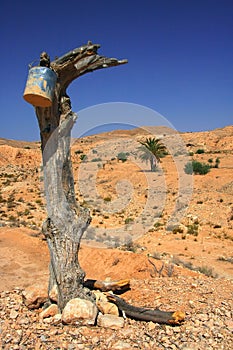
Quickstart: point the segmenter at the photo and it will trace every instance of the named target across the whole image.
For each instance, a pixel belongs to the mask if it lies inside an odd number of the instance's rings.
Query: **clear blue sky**
[[[120,102],[135,103],[156,110],[171,122],[178,131],[208,130],[233,124],[233,0],[163,0],[121,1],[99,0],[79,1],[75,0],[63,1],[55,0],[43,2],[3,0],[1,4],[1,80],[0,84],[1,126],[0,137],[29,140],[39,140],[39,131],[33,107],[24,101],[22,97],[26,80],[28,64],[39,57],[41,51],[47,51],[51,57],[60,56],[72,49],[80,46],[90,40],[101,45],[99,53],[110,57],[127,58],[129,63],[123,66],[97,71],[84,76],[72,83],[68,91],[71,97],[73,110],[78,111],[96,104],[112,102]],[[147,120],[142,115],[142,125],[147,125]],[[111,124],[111,115],[108,120]]]

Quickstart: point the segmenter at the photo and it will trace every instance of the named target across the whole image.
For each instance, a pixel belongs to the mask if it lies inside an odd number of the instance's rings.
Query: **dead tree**
[[[70,149],[71,130],[78,115],[72,112],[70,99],[66,92],[68,87],[72,81],[87,73],[104,68],[116,66],[127,63],[127,60],[119,60],[102,56],[97,53],[100,45],[89,42],[87,44],[75,49],[56,59],[50,63],[50,59],[47,53],[43,52],[40,59],[40,66],[49,67],[57,73],[57,79],[53,101],[51,107],[36,107],[36,113],[38,120],[40,130],[43,161],[45,194],[47,207],[47,219],[43,225],[43,232],[47,241],[50,253],[50,270],[49,291],[55,285],[57,285],[58,293],[58,305],[61,311],[70,299],[77,297],[87,299],[91,298],[86,288],[84,288],[84,280],[85,274],[80,265],[78,259],[78,254],[81,237],[91,221],[89,210],[81,206],[77,201],[75,195]]]

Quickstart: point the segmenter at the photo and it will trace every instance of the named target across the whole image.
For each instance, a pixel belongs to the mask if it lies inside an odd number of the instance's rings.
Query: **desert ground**
[[[128,278],[131,282],[131,290],[125,293],[124,298],[135,305],[171,309],[182,309],[187,315],[187,319],[182,326],[176,328],[126,319],[124,328],[119,330],[83,327],[78,328],[42,322],[37,313],[29,311],[22,305],[21,292],[34,284],[47,285],[49,257],[47,245],[40,229],[46,216],[40,143],[0,139],[0,286],[2,309],[0,313],[0,334],[3,349],[187,349],[231,349],[232,343],[233,278],[233,125],[224,128],[211,131],[173,134],[165,128],[144,128],[127,131],[121,130],[86,137],[72,141],[72,158],[77,200],[91,210],[92,222],[84,236],[78,258],[87,278],[103,280],[109,278],[114,280]],[[143,140],[149,135],[159,137],[169,148],[169,154],[161,160],[157,171],[152,173],[148,164],[139,160],[139,140]],[[188,175],[183,172],[184,165],[192,160],[211,165],[210,171],[204,175]],[[123,152],[127,159],[123,162],[119,156]],[[12,318],[11,310],[16,309],[17,316]]]

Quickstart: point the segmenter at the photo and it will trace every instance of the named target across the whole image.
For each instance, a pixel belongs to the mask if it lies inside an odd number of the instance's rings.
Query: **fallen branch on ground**
[[[115,295],[109,293],[108,292],[107,297],[109,301],[115,303],[121,312],[125,314],[127,317],[139,320],[146,321],[151,321],[156,323],[174,325],[179,325],[184,321],[185,315],[182,311],[174,311],[170,312],[164,311],[157,309],[151,309],[140,307],[133,306],[129,304],[123,299],[122,299]]]
[[[123,292],[130,289],[130,281],[129,279],[114,281],[108,280],[110,281],[104,281],[88,279],[84,282],[84,287],[86,287],[90,289],[97,289],[103,292],[113,291],[114,292]]]

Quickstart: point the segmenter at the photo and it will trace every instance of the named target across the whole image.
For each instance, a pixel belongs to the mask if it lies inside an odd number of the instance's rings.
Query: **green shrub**
[[[202,154],[205,153],[205,150],[203,149],[199,149],[194,153],[198,154]]]
[[[90,161],[92,162],[98,162],[103,160],[100,158],[95,158]]]
[[[218,276],[218,274],[214,272],[213,268],[212,267],[204,266],[200,266],[202,267],[197,267],[195,270],[207,276],[208,277],[217,278]]]
[[[184,170],[186,174],[196,174],[203,175],[207,174],[210,170],[211,166],[209,164],[205,164],[197,161],[194,161],[186,163]]]
[[[125,224],[129,224],[133,222],[134,221],[133,218],[129,217],[125,219]]]
[[[121,152],[117,155],[117,159],[122,161],[123,162],[127,161],[127,154],[123,152]]]
[[[174,227],[172,231],[174,233],[172,234],[183,233],[183,228],[179,226],[175,226],[177,227]]]
[[[214,168],[218,168],[220,163],[220,158],[218,158],[220,157],[216,158]]]
[[[80,156],[80,160],[82,161],[86,160],[85,161],[87,160],[87,156],[85,154],[81,154]]]
[[[155,229],[156,228],[163,226],[163,224],[159,222],[156,222],[154,225]]]
[[[198,224],[190,224],[192,225],[188,225],[187,227],[188,231],[187,229],[187,234],[194,235],[194,236],[198,236]]]

